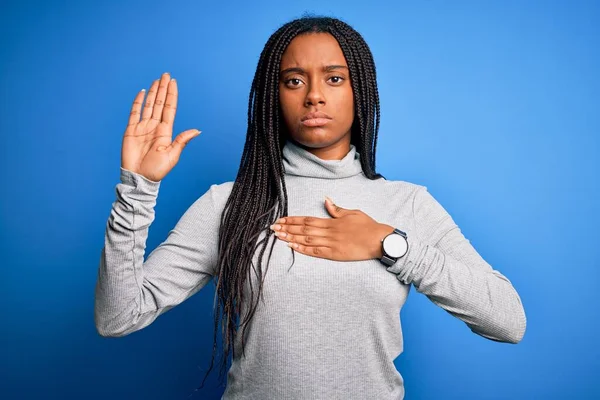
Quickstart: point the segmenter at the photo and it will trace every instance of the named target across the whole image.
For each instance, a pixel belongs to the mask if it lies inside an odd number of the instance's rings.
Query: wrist
[[[380,260],[383,256],[382,242],[385,237],[393,232],[395,228],[392,226],[386,224],[378,223],[373,236],[372,249],[373,258]]]

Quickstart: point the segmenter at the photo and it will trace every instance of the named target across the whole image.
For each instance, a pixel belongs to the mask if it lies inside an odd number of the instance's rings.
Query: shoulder
[[[376,185],[380,191],[384,192],[385,195],[397,197],[398,196],[413,199],[416,197],[419,192],[427,191],[428,190],[426,186],[413,182],[402,180],[392,180],[384,178],[381,178],[376,180],[371,181],[373,185]]]
[[[404,198],[399,200],[404,201],[405,206],[410,209],[416,225],[416,229],[420,237],[430,243],[435,244],[448,232],[457,227],[452,217],[432,193],[426,185],[404,181],[388,181],[384,184],[393,188],[396,192],[405,194]]]
[[[211,184],[204,194],[198,198],[194,204],[196,206],[201,205],[205,207],[209,205],[214,208],[215,211],[220,211],[224,208],[233,188],[234,182],[232,181],[225,181],[227,182],[217,183]]]
[[[217,183],[211,184],[208,190],[212,195],[219,197],[223,197],[228,198],[233,188],[234,182],[235,181],[225,181],[227,182]]]
[[[398,190],[415,191],[421,189],[426,188],[426,186],[418,184],[418,183],[401,180],[391,180],[383,179],[385,185],[396,188]]]

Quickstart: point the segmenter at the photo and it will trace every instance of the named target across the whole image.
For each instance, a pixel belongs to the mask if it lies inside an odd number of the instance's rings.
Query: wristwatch
[[[396,261],[405,255],[408,251],[408,245],[407,234],[399,229],[395,228],[393,232],[387,235],[382,241],[382,258],[379,260],[384,264],[388,266],[393,265]]]

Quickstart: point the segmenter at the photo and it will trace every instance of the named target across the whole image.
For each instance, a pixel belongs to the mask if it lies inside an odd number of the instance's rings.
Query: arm
[[[432,196],[425,187],[420,187],[415,194],[413,205],[413,213],[418,237],[409,237],[409,252],[395,264],[387,268],[389,272],[397,274],[399,280],[406,284],[412,283],[418,292],[425,294],[431,301],[466,323],[473,332],[491,340],[513,343],[518,343],[524,335],[526,327],[526,316],[519,296],[509,280],[485,261],[462,234],[460,229],[446,211]]]
[[[121,167],[121,181],[116,187],[117,198],[112,207],[105,231],[105,243],[101,256],[95,291],[95,322],[98,333],[102,336],[113,337],[123,336],[143,328],[152,323],[158,316],[179,304],[197,292],[208,283],[214,274],[217,252],[219,216],[214,205],[215,185],[189,208],[170,232],[166,240],[150,253],[144,263],[144,256],[149,227],[154,219],[154,211],[160,182],[154,182]]]

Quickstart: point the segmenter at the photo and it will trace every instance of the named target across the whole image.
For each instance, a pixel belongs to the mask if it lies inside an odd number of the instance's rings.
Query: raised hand
[[[147,95],[144,106],[141,112],[145,91],[140,91],[135,98],[130,114],[129,121],[123,138],[121,158],[121,167],[139,174],[152,181],[158,182],[164,178],[178,162],[183,149],[191,139],[199,135],[200,131],[193,129],[182,132],[172,141],[173,125],[177,107],[178,91],[176,80],[171,79],[169,73],[164,73],[160,79],[154,81]]]

